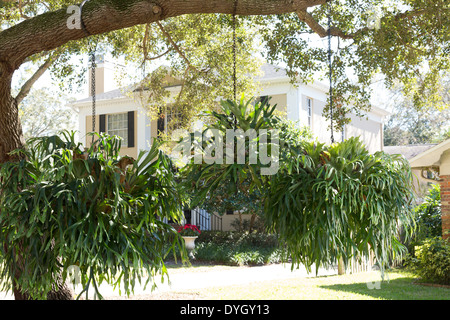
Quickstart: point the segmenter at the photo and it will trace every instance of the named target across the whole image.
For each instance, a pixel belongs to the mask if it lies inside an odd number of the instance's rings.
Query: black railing
[[[211,214],[209,214],[206,210],[198,208],[194,209],[192,209],[190,215],[190,223],[195,224],[200,227],[200,231],[201,230],[222,231],[222,218],[218,216]]]

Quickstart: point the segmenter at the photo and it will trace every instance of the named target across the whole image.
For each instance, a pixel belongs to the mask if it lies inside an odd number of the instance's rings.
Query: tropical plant
[[[442,104],[436,94],[440,87],[442,77],[450,68],[448,56],[448,43],[449,3],[445,0],[423,0],[383,1],[378,0],[340,1],[309,0],[301,1],[273,0],[269,1],[255,0],[223,1],[213,6],[209,0],[175,1],[162,0],[152,4],[145,0],[103,0],[83,2],[83,9],[67,0],[45,1],[0,1],[0,163],[21,160],[11,156],[11,151],[24,147],[23,132],[19,117],[18,106],[33,86],[49,68],[60,84],[71,86],[82,64],[73,56],[81,53],[83,57],[96,45],[127,61],[138,61],[145,71],[142,60],[149,62],[162,58],[170,61],[170,67],[184,84],[178,97],[185,111],[189,102],[195,107],[198,102],[211,101],[221,90],[227,98],[232,90],[229,80],[234,74],[232,59],[232,12],[238,16],[236,27],[237,89],[252,86],[245,78],[254,71],[253,40],[262,40],[261,50],[269,62],[281,62],[287,66],[287,72],[293,81],[312,81],[329,70],[327,50],[311,38],[327,36],[328,17],[332,18],[331,36],[339,39],[337,48],[333,48],[332,75],[336,108],[331,112],[330,104],[324,109],[327,116],[332,114],[338,125],[348,122],[350,111],[363,115],[370,106],[371,85],[374,73],[381,72],[388,87],[398,80],[403,83],[406,92],[417,100],[417,106]],[[155,81],[143,85],[157,95],[168,86],[166,74],[157,71],[146,77]],[[16,95],[12,90],[16,75],[31,64],[34,68],[34,74],[22,83],[19,91]],[[357,82],[348,77],[351,68]],[[86,32],[82,32],[81,21],[86,24]],[[377,21],[375,29],[368,21]],[[244,64],[250,68],[241,69]]]
[[[272,106],[266,101],[257,101],[253,98],[246,100],[243,95],[239,101],[225,100],[221,101],[222,112],[215,111],[207,112],[213,119],[212,124],[203,131],[202,137],[207,137],[207,133],[211,130],[215,130],[219,136],[196,141],[194,135],[193,143],[194,152],[201,152],[207,150],[219,140],[227,137],[227,133],[231,131],[240,135],[243,140],[243,145],[228,140],[221,147],[220,143],[215,150],[214,156],[221,154],[225,157],[231,148],[234,158],[217,161],[211,164],[205,161],[197,164],[194,157],[183,170],[193,195],[192,200],[193,206],[201,204],[210,197],[214,197],[213,192],[219,187],[228,190],[227,194],[239,193],[239,188],[247,183],[246,192],[251,198],[256,185],[261,186],[260,179],[261,169],[269,166],[262,163],[260,157],[255,157],[254,161],[250,161],[250,156],[258,153],[251,145],[256,146],[259,142],[259,149],[263,144],[267,147],[268,153],[272,152],[270,143],[261,143],[261,132],[265,131],[267,140],[270,141],[270,129],[274,128],[278,118],[273,116],[276,106]],[[254,132],[255,136],[245,140],[245,133]],[[242,161],[237,157],[243,156]]]
[[[409,236],[412,223],[408,213],[413,199],[411,170],[408,162],[400,156],[392,156],[380,151],[370,155],[359,138],[351,138],[343,142],[330,145],[302,139],[295,140],[290,134],[280,132],[279,151],[279,169],[274,175],[261,176],[262,163],[189,164],[190,173],[188,181],[206,198],[222,183],[229,182],[238,183],[244,179],[251,179],[251,186],[260,192],[263,203],[263,218],[269,232],[278,233],[282,242],[285,243],[294,265],[303,264],[307,267],[334,264],[341,258],[346,265],[353,256],[368,256],[372,250],[382,271],[388,266],[391,259],[405,253],[407,248],[398,241],[398,228],[401,224]],[[273,107],[266,104],[256,104],[253,110],[241,98],[240,104],[229,101],[222,103],[223,113],[214,115],[218,121],[209,128],[231,128],[248,129],[253,124],[258,124],[257,128],[275,128],[281,121],[272,115]],[[255,152],[247,143],[245,153]]]
[[[335,264],[341,257],[346,265],[353,255],[366,256],[372,251],[382,271],[388,266],[391,258],[405,253],[405,248],[397,238],[399,224],[409,231],[412,224],[408,212],[413,198],[412,187],[412,175],[408,162],[399,156],[391,156],[382,152],[369,153],[359,138],[351,138],[346,141],[329,146],[319,143],[305,142],[297,156],[284,163],[278,174],[269,177],[265,205],[264,218],[266,223],[272,230],[277,232],[286,245],[294,263],[303,264],[307,267]]]
[[[211,213],[225,214],[227,210],[237,211],[240,219],[236,219],[232,224],[238,231],[245,230],[251,232],[255,229],[262,231],[264,228],[263,222],[256,218],[262,214],[263,207],[261,191],[256,188],[252,188],[252,178],[248,176],[245,180],[237,182],[235,180],[229,181],[223,181],[214,191],[209,193],[202,205],[205,210]],[[305,140],[310,140],[313,138],[309,128],[302,127],[298,124],[283,117],[277,117],[276,110],[272,113],[270,113],[264,121],[278,131],[283,147],[279,152],[283,154],[289,153],[291,149],[297,147]],[[235,104],[239,108],[247,108],[241,113],[252,115],[249,110],[251,105]],[[252,215],[250,219],[242,220],[242,214]],[[255,105],[255,108],[265,107],[263,105]],[[227,102],[224,108],[228,108],[230,102]],[[227,179],[234,179],[230,175]],[[215,118],[220,122],[220,117]],[[229,188],[231,184],[234,188]]]
[[[57,136],[35,138],[28,141],[28,148],[14,151],[21,154],[21,161],[2,164],[0,174],[0,219],[2,223],[0,235],[2,263],[0,267],[0,274],[5,290],[20,287],[23,294],[31,298],[46,298],[48,293],[67,277],[68,267],[75,265],[80,269],[82,284],[86,293],[92,283],[99,297],[98,285],[104,281],[119,287],[123,284],[126,294],[132,292],[136,281],[148,274],[147,284],[156,273],[167,274],[163,259],[173,248],[183,248],[175,229],[163,222],[164,217],[178,222],[182,216],[181,205],[183,199],[175,178],[169,158],[158,150],[158,143],[154,143],[149,152],[141,152],[137,159],[119,156],[120,138],[95,133],[96,140],[87,151],[74,141],[74,133],[63,132],[61,137]]]

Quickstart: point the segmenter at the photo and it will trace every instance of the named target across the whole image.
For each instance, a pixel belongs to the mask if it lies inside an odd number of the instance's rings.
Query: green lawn
[[[416,279],[410,274],[405,272],[396,271],[388,273],[389,281],[380,282],[379,289],[375,288],[371,289],[368,287],[367,282],[374,282],[380,280],[380,272],[361,273],[349,275],[337,276],[331,276],[311,278],[301,278],[278,281],[264,281],[247,285],[219,287],[190,291],[189,293],[197,299],[204,299],[219,300],[223,299],[238,300],[292,300],[385,300],[450,300],[450,289],[446,288],[432,287],[413,284]],[[180,292],[177,294],[184,295],[188,294],[187,292]]]

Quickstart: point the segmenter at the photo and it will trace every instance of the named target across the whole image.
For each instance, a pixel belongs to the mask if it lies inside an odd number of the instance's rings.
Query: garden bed
[[[285,262],[288,260],[285,251],[279,241],[277,236],[272,234],[259,233],[237,232],[229,231],[225,232],[221,231],[203,231],[196,240],[196,246],[193,252],[195,259],[191,259],[191,264],[217,264],[235,266],[243,266],[248,265],[253,266],[262,265]],[[168,262],[174,262],[172,259]]]

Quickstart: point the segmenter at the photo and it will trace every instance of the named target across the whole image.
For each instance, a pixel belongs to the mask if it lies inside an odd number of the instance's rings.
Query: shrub
[[[410,258],[408,265],[413,273],[420,277],[423,281],[442,284],[446,285],[450,285],[450,241],[442,239],[441,237],[435,237],[424,241],[423,245],[416,247],[415,253],[415,257]]]
[[[276,235],[269,234],[238,232],[204,231],[199,237],[196,242],[196,247],[194,253],[197,260],[236,265],[259,265],[282,262],[286,260],[286,255],[283,249],[279,244],[278,239]]]
[[[441,202],[440,195],[440,188],[438,184],[431,186],[423,200],[423,202],[416,206],[412,212],[415,223],[415,228],[413,233],[409,239],[402,234],[402,243],[406,245],[410,255],[415,256],[415,248],[422,245],[424,241],[430,238],[438,237],[442,236]]]
[[[199,236],[196,243],[209,242],[213,242],[217,244],[229,244],[245,246],[273,247],[277,247],[279,244],[279,240],[277,234],[251,233],[245,232],[223,231],[203,231]]]
[[[433,185],[429,190],[427,195],[425,198],[423,203],[415,208],[415,212],[417,216],[416,221],[418,228],[415,237],[417,242],[423,240],[427,238],[438,237],[442,236],[442,230],[440,189],[440,185]]]

